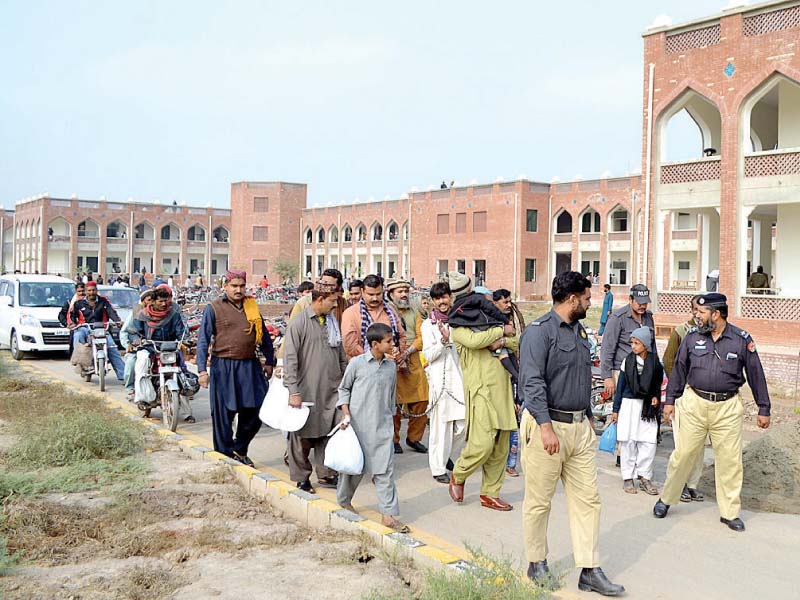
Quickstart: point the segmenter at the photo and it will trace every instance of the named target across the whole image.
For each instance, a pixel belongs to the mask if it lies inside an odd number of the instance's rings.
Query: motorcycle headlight
[[[92,332],[94,338],[105,339],[106,337],[106,333],[105,329],[93,329]]]
[[[20,324],[23,326],[28,326],[38,328],[42,327],[39,321],[36,317],[24,313],[20,315]]]
[[[161,363],[165,365],[170,364],[175,364],[177,360],[177,356],[176,352],[165,352],[161,354]]]

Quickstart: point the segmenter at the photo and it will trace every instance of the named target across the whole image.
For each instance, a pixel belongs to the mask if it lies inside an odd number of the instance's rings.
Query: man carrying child
[[[514,507],[499,497],[505,473],[505,465],[509,449],[510,432],[517,429],[510,375],[493,354],[495,350],[506,347],[516,350],[518,346],[515,329],[488,299],[472,292],[472,280],[465,275],[455,271],[449,273],[449,284],[456,301],[449,315],[451,338],[456,344],[463,374],[466,397],[466,445],[455,465],[450,479],[449,492],[454,502],[463,503],[465,480],[482,467],[483,477],[480,494],[481,505],[494,510],[509,511]]]

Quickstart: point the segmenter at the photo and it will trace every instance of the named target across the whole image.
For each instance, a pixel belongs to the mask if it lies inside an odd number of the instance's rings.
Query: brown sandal
[[[403,523],[397,519],[392,519],[391,523],[382,523],[383,525],[392,529],[396,532],[406,534],[410,532],[409,526]]]

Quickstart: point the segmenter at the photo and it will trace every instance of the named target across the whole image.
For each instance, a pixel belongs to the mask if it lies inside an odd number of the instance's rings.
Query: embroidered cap
[[[230,269],[226,271],[225,278],[229,281],[235,279],[241,279],[246,282],[246,272],[242,270],[230,270]]]
[[[386,291],[389,292],[405,287],[410,288],[410,282],[407,281],[401,278],[397,279],[393,279],[388,282],[386,287]]]
[[[335,282],[331,282],[325,281],[320,279],[314,283],[314,291],[320,292],[328,294],[337,292],[338,287]]]

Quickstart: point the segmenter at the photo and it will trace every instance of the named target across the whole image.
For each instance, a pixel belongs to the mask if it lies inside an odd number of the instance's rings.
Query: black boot
[[[666,505],[659,497],[659,499],[654,506],[653,511],[654,517],[661,519],[665,518],[669,509],[669,505]]]
[[[600,567],[593,568],[583,568],[580,575],[578,586],[581,591],[593,591],[605,596],[619,596],[625,592],[625,588],[620,585],[610,582]]]
[[[539,580],[549,574],[549,568],[546,559],[542,561],[533,562],[529,563],[527,574],[528,578],[534,581]]]
[[[454,468],[454,464],[452,460],[448,458],[448,460],[446,464],[446,470],[452,472]]]

